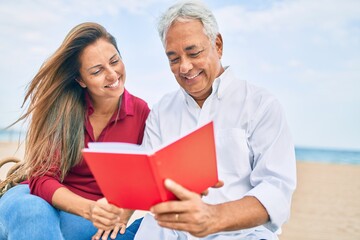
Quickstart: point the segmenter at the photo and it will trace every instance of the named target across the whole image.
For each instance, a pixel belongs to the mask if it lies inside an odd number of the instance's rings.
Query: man
[[[296,183],[296,176],[294,148],[281,106],[275,98],[264,90],[254,86],[245,81],[238,80],[233,74],[231,67],[223,67],[221,61],[223,50],[223,41],[212,13],[199,2],[189,1],[176,4],[168,9],[160,19],[158,28],[172,72],[181,88],[177,91],[164,96],[160,102],[153,108],[147,121],[143,145],[154,148],[186,133],[200,125],[210,121],[214,122],[219,177],[224,183],[223,187],[209,189],[208,195],[203,197],[182,187],[169,179],[165,181],[165,186],[178,197],[180,201],[171,201],[155,205],[151,209],[152,214],[145,215],[135,239],[195,239],[199,237],[203,239],[277,239],[276,233],[289,216],[291,199]]]

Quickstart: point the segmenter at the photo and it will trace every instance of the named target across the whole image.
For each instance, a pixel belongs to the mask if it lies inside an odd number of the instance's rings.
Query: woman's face
[[[98,102],[110,100],[118,100],[124,91],[124,85],[126,76],[124,64],[118,52],[114,46],[105,39],[100,39],[85,48],[79,58],[80,62],[80,76],[77,80],[81,87],[86,88],[90,95],[92,100],[96,103]]]

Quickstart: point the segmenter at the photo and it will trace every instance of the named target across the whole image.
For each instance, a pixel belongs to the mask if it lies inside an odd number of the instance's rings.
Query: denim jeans
[[[89,240],[97,231],[92,222],[82,217],[59,210],[55,208],[41,198],[30,194],[29,186],[26,184],[20,184],[7,191],[0,199],[0,240],[15,240],[31,239],[42,240],[46,239],[63,240]],[[136,232],[138,229],[142,219],[137,219],[126,231],[124,235],[118,234],[116,240],[133,240]]]

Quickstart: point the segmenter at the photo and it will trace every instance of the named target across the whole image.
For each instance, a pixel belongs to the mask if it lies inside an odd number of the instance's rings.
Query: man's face
[[[186,90],[198,103],[201,106],[205,99],[211,94],[213,81],[224,71],[220,61],[222,54],[222,39],[220,35],[218,35],[215,45],[212,44],[210,40],[204,32],[203,26],[201,22],[197,20],[188,20],[190,21],[181,22],[177,21],[172,24],[167,33],[166,38],[165,50],[169,60],[171,70],[180,86]]]

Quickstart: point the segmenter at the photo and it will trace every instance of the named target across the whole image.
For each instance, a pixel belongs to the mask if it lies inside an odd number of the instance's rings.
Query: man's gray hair
[[[187,1],[181,1],[170,7],[160,16],[158,23],[158,32],[162,42],[165,47],[166,42],[165,38],[168,31],[171,26],[175,21],[179,21],[198,20],[203,24],[204,32],[209,38],[214,45],[217,36],[219,32],[217,22],[213,14],[202,2],[195,0],[189,0]]]

